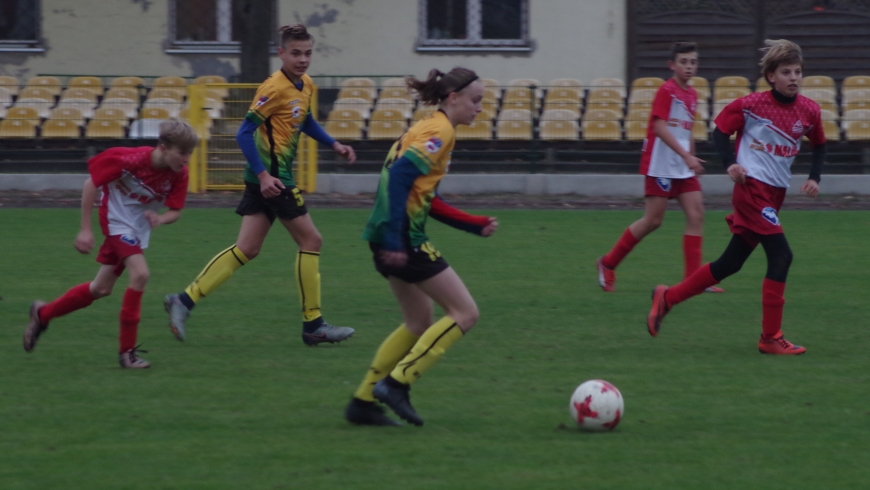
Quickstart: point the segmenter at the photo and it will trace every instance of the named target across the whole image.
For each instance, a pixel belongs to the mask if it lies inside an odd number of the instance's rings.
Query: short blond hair
[[[199,138],[194,129],[187,123],[175,118],[161,122],[159,126],[158,144],[162,144],[168,148],[172,147],[177,148],[185,153],[192,152],[198,143]]]
[[[760,63],[761,72],[766,81],[770,83],[767,77],[767,73],[773,73],[781,65],[799,64],[802,68],[804,62],[800,46],[793,42],[784,39],[774,40],[764,40],[765,46],[759,50],[763,53]]]

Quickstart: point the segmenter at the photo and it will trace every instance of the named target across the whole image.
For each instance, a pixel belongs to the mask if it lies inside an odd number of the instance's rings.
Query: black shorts
[[[271,223],[277,218],[284,220],[291,220],[308,213],[306,208],[300,190],[294,186],[287,187],[281,191],[280,195],[273,198],[264,198],[260,189],[260,185],[246,182],[243,196],[235,212],[242,216],[246,216],[265,213]]]
[[[373,254],[373,259],[376,270],[386,278],[392,276],[408,283],[416,283],[432,278],[449,267],[449,264],[433,246],[428,242],[416,247],[406,249],[408,259],[405,265],[399,268],[385,265],[382,261],[380,255],[382,248],[380,244],[370,242],[370,248]]]

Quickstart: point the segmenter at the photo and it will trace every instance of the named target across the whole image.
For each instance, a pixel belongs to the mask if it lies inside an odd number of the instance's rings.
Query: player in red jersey
[[[733,236],[723,255],[715,261],[705,265],[675,287],[656,286],[653,292],[653,304],[647,320],[648,332],[654,336],[658,333],[663,317],[675,305],[699,293],[738,271],[760,242],[767,256],[768,266],[762,289],[762,334],[758,345],[760,353],[784,355],[802,354],[807,350],[784,339],[781,329],[786,277],[792,260],[792,254],[778,216],[791,176],[790,167],[800,148],[802,137],[806,136],[813,146],[813,161],[809,177],[799,190],[814,198],[818,194],[821,170],[825,153],[825,141],[819,105],[798,93],[802,79],[803,53],[798,45],[786,40],[766,40],[761,63],[762,73],[773,90],[754,93],[736,100],[724,108],[715,121],[714,141],[729,175],[735,183],[732,200],[734,212],[726,218]],[[730,135],[737,132],[737,152],[736,159],[730,144]]]
[[[630,225],[609,252],[597,260],[599,284],[604,291],[611,292],[615,290],[615,269],[624,258],[643,238],[657,229],[662,223],[669,199],[677,199],[686,216],[686,224],[683,240],[685,278],[701,266],[704,210],[700,182],[696,176],[705,172],[700,160],[694,154],[694,141],[692,132],[697,106],[697,93],[688,83],[697,71],[698,55],[695,43],[677,42],[671,48],[672,58],[667,62],[674,75],[660,87],[655,96],[643,146],[640,173],[645,175],[645,215]],[[721,288],[711,287],[708,292],[722,292]]]
[[[51,320],[88,306],[95,300],[109,295],[123,271],[128,268],[130,280],[124,295],[120,314],[119,361],[123,368],[148,368],[151,364],[138,356],[136,342],[142,296],[149,277],[149,270],[142,251],[148,247],[151,229],[177,221],[185,202],[188,184],[187,163],[199,138],[188,123],[173,119],[160,124],[157,147],[111,148],[90,159],[87,166],[90,174],[83,187],[81,228],[74,242],[75,250],[88,254],[94,245],[91,217],[97,189],[101,190],[99,220],[104,239],[96,260],[101,266],[94,280],[75,286],[53,302],[33,301],[30,310],[30,321],[24,333],[23,344],[25,351],[31,352]],[[164,206],[170,209],[162,214],[156,212]]]

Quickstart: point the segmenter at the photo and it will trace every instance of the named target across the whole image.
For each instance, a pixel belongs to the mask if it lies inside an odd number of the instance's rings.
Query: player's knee
[[[112,286],[105,285],[101,285],[92,283],[90,287],[90,291],[94,298],[102,298],[108,296],[112,293]]]
[[[315,231],[303,239],[300,244],[300,249],[308,251],[319,252],[322,246],[323,241],[322,237],[319,233]]]
[[[646,218],[645,222],[648,232],[652,232],[659,228],[662,224],[663,220],[663,216],[652,216]]]
[[[134,289],[143,290],[147,284],[147,283],[150,278],[150,271],[146,268],[147,269],[140,270],[130,271],[130,286],[134,288]]]
[[[472,328],[479,320],[479,312],[478,307],[474,306],[455,313],[453,318],[463,331],[466,332]]]
[[[259,255],[260,251],[260,247],[252,248],[254,247],[248,248],[243,248],[237,245],[239,249],[249,261],[252,260]]]

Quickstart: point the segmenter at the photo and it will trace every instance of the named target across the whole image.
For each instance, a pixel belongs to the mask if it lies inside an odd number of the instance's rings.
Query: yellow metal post
[[[199,144],[195,149],[189,163],[189,192],[197,193],[205,191],[206,173],[207,145],[208,133],[205,122],[204,103],[204,86],[200,85],[188,85],[188,91],[189,109],[188,114],[188,118],[191,125],[199,137]]]

